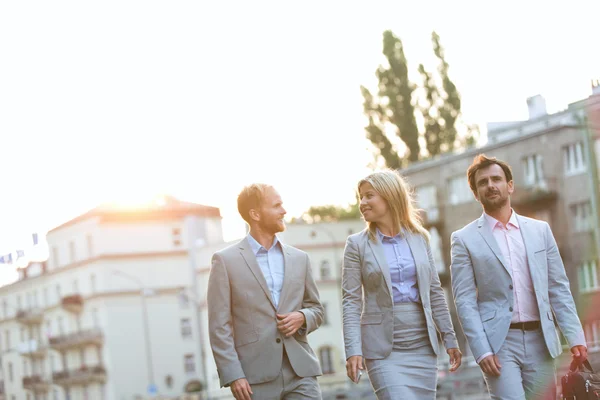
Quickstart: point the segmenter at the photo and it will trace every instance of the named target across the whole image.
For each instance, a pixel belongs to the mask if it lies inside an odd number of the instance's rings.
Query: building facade
[[[2,390],[6,400],[120,400],[141,398],[155,394],[173,397],[195,390],[205,381],[202,368],[206,356],[198,334],[202,321],[196,308],[193,280],[193,248],[201,237],[204,246],[223,242],[218,209],[165,198],[143,209],[125,210],[112,207],[99,207],[48,232],[49,259],[42,263],[32,263],[20,270],[20,279],[14,283],[0,288],[0,338]]]

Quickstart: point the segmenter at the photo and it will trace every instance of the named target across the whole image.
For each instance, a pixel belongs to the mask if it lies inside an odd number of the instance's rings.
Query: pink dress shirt
[[[514,302],[511,323],[534,321],[540,321],[539,311],[529,268],[528,260],[525,246],[516,215],[513,211],[506,227],[500,222],[494,218],[484,213],[484,217],[490,228],[503,257],[504,262],[512,273]],[[478,358],[477,363],[486,357],[493,353],[487,353]]]

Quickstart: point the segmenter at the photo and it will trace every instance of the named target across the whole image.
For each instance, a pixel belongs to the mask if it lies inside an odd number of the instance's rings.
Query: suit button
[[[513,284],[509,285],[509,289],[513,290],[511,289],[513,289],[513,285],[511,285]]]
[[[281,341],[280,337],[279,339],[278,337],[276,340],[276,343],[280,343]]]
[[[510,311],[512,312],[513,311],[513,307],[510,307],[509,310]]]

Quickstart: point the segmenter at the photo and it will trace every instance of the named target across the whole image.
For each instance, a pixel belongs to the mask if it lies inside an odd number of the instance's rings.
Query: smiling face
[[[501,166],[497,164],[493,164],[487,167],[479,169],[475,174],[476,198],[482,205],[484,209],[487,213],[493,212],[506,206],[510,207],[510,195],[514,192],[513,180],[507,182],[506,176]]]
[[[391,216],[387,201],[376,191],[370,183],[365,182],[359,187],[360,207],[360,211],[365,221],[376,223],[387,219],[391,219]]]
[[[284,231],[286,227],[285,226],[284,217],[286,214],[281,197],[275,189],[269,186],[265,191],[262,203],[258,209],[251,210],[251,215],[263,232],[273,234]]]

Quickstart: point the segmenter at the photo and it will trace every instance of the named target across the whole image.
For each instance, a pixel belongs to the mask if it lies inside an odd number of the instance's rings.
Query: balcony
[[[91,330],[86,330],[69,334],[52,337],[49,338],[50,347],[56,350],[61,351],[66,349],[92,345],[101,346],[105,340],[102,331],[99,329],[89,329]]]
[[[74,294],[63,297],[62,301],[62,305],[64,309],[70,312],[75,313],[80,313],[83,309],[83,297],[79,294]]]
[[[20,323],[26,325],[31,325],[40,324],[43,320],[43,311],[39,308],[34,308],[29,310],[18,310],[16,316],[16,320]]]
[[[522,187],[516,187],[514,192],[511,196],[511,204],[516,207],[528,210],[536,210],[547,206],[558,198],[558,190],[556,178],[548,178],[532,183],[523,185]]]
[[[17,348],[19,353],[23,356],[39,359],[44,358],[46,355],[49,347],[45,345],[34,339],[28,341],[20,343]]]
[[[78,369],[66,371],[56,372],[53,373],[53,383],[63,386],[86,385],[93,383],[98,383],[102,384],[106,382],[107,376],[106,369],[102,366],[94,366],[92,367],[84,366]]]
[[[37,394],[38,393],[44,393],[48,392],[51,386],[50,382],[46,379],[39,375],[34,375],[28,376],[22,378],[23,389],[30,390]]]

